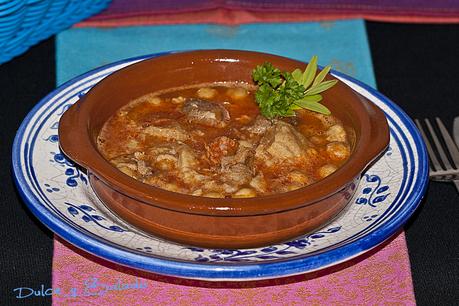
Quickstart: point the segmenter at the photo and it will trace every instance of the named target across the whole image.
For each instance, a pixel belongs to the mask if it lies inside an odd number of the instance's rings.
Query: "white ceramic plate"
[[[428,163],[423,143],[411,120],[400,108],[372,88],[338,72],[332,72],[337,77],[381,108],[387,116],[391,132],[390,148],[364,175],[350,206],[336,219],[325,227],[315,232],[284,243],[259,248],[234,250],[220,250],[191,247],[164,240],[145,233],[131,226],[109,211],[100,201],[89,186],[86,175],[59,151],[57,131],[59,119],[64,111],[104,77],[119,69],[143,59],[163,55],[156,54],[140,58],[130,59],[105,66],[87,73],[64,84],[39,102],[24,120],[17,134],[13,149],[13,170],[18,188],[25,202],[36,217],[58,235],[85,251],[122,265],[166,275],[215,281],[224,280],[250,280],[282,277],[313,271],[337,264],[357,256],[377,246],[397,231],[415,210],[425,191],[428,178]]]

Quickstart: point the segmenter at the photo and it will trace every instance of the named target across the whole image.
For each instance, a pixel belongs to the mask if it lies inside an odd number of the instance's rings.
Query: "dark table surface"
[[[55,87],[54,39],[51,38],[30,49],[27,53],[0,66],[0,102],[2,106],[0,113],[0,170],[0,179],[3,184],[0,190],[0,240],[2,244],[0,255],[0,305],[50,305],[51,299],[44,297],[37,297],[20,300],[15,298],[14,288],[23,287],[39,288],[43,284],[45,288],[51,288],[51,276],[53,244],[53,234],[46,228],[28,211],[16,190],[11,174],[11,148],[15,134],[22,120],[35,104]],[[459,25],[419,25],[366,22],[378,89],[402,107],[412,118],[441,117],[447,126],[451,128],[454,117],[459,115]],[[459,305],[459,196],[452,184],[431,182],[423,202],[405,227],[413,278],[416,300],[419,305]]]

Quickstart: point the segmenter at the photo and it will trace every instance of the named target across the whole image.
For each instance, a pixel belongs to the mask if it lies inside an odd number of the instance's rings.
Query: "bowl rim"
[[[88,133],[88,118],[90,118],[90,105],[98,101],[91,96],[100,87],[120,75],[128,73],[141,65],[146,65],[167,59],[179,58],[188,56],[194,58],[209,58],[221,62],[223,58],[228,63],[228,57],[238,60],[244,57],[257,57],[272,59],[294,63],[300,65],[306,65],[303,62],[281,56],[266,53],[251,51],[214,49],[216,50],[199,50],[171,53],[142,60],[121,69],[108,76],[98,83],[86,93],[82,100],[77,102],[65,112],[61,118],[58,131],[61,150],[72,160],[87,169],[89,174],[94,175],[111,188],[125,195],[148,205],[158,206],[165,209],[194,214],[225,216],[243,216],[269,214],[294,209],[315,203],[343,189],[357,177],[361,175],[362,171],[382,153],[389,143],[389,130],[386,117],[380,109],[339,80],[339,85],[355,95],[354,107],[360,107],[367,116],[358,115],[361,124],[365,124],[369,129],[363,129],[349,160],[331,175],[315,183],[294,191],[251,198],[213,198],[201,197],[169,191],[143,183],[123,173],[102,157]],[[83,148],[87,148],[90,153],[81,154]],[[79,139],[79,145],[75,145],[72,139]],[[316,190],[317,196],[311,196],[311,190]],[[375,134],[383,137],[375,140]]]

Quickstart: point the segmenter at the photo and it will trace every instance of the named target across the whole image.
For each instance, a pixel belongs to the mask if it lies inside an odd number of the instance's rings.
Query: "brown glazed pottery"
[[[351,158],[334,173],[321,181],[297,190],[280,194],[242,199],[217,199],[174,193],[145,184],[124,174],[104,159],[97,149],[96,139],[104,123],[121,107],[133,99],[154,91],[186,85],[214,82],[241,81],[253,84],[251,73],[255,66],[268,61],[282,70],[292,71],[296,68],[305,69],[305,64],[295,60],[263,53],[231,50],[204,50],[171,54],[145,60],[129,66],[109,76],[96,85],[78,102],[65,112],[59,123],[59,136],[61,149],[72,160],[87,169],[92,187],[101,200],[115,213],[128,222],[145,231],[164,238],[186,244],[214,248],[242,248],[255,247],[283,241],[307,233],[327,223],[346,207],[355,191],[363,170],[383,152],[389,143],[389,132],[386,118],[380,109],[341,82],[324,93],[323,103],[346,125],[352,127],[356,135]]]

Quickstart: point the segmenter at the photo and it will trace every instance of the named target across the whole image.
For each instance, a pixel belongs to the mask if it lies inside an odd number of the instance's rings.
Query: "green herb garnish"
[[[255,95],[256,100],[259,105],[261,113],[266,117],[270,119],[277,117],[294,116],[294,110],[302,109],[306,109],[327,115],[331,112],[323,105],[319,103],[322,99],[320,93],[334,86],[338,82],[334,80],[323,81],[331,68],[330,66],[325,67],[320,73],[316,75],[317,69],[317,56],[313,56],[303,73],[300,69],[295,69],[292,73],[288,72],[282,72],[270,63],[265,63],[256,67],[252,73],[252,77],[259,87]]]

